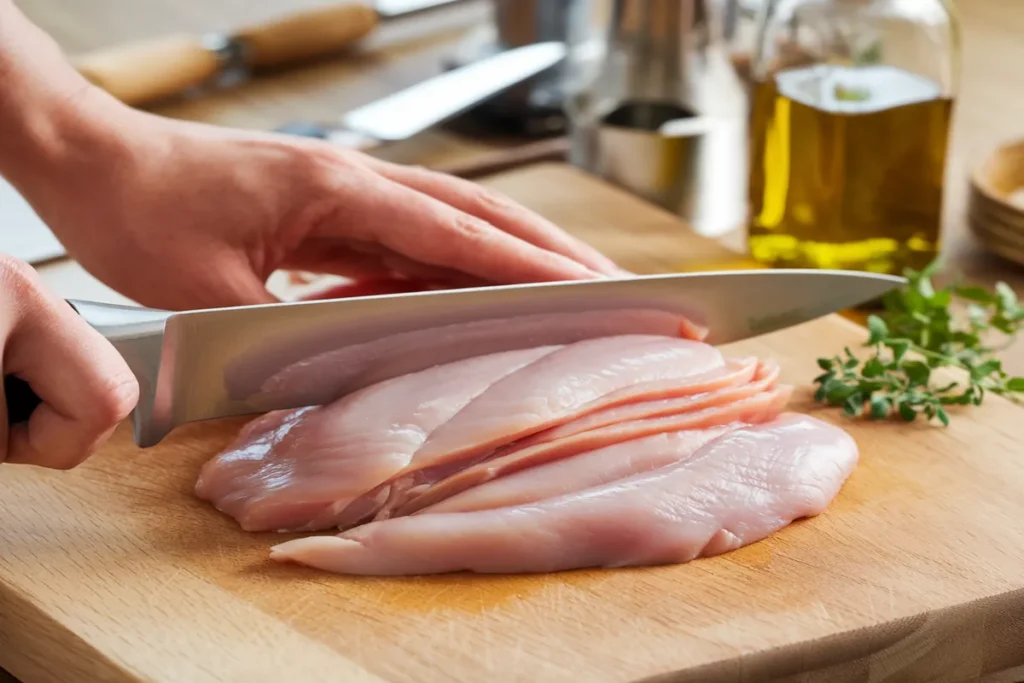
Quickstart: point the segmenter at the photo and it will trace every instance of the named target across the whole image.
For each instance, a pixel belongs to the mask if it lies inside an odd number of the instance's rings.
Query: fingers
[[[564,231],[546,219],[494,191],[467,180],[422,168],[400,165],[374,159],[369,165],[385,177],[442,201],[459,210],[481,218],[497,228],[539,247],[563,255],[605,275],[620,276],[627,273],[593,247]]]
[[[47,291],[29,266],[13,259],[0,256],[0,316],[3,320],[3,371],[5,375],[15,375],[28,383],[42,401],[27,422],[8,427],[6,399],[0,403],[6,417],[0,423],[5,431],[6,461],[62,469],[74,467],[90,455],[130,413],[138,400],[138,385],[129,368],[115,349],[65,302]]]
[[[221,245],[201,245],[195,245],[195,250],[210,258],[210,266],[201,269],[194,276],[181,275],[172,282],[173,286],[159,296],[156,306],[170,310],[227,307],[278,303],[280,299],[267,289],[265,279],[258,276],[255,268],[244,256]]]
[[[284,264],[284,268],[297,268],[305,271],[346,277],[356,280],[373,280],[393,278],[397,276],[442,284],[447,287],[478,287],[493,283],[452,269],[420,263],[378,245],[368,244],[355,244],[350,240],[310,238],[290,254]]]
[[[267,289],[265,281],[258,277],[252,268],[242,260],[227,255],[221,260],[219,271],[209,273],[213,278],[207,291],[210,296],[204,297],[198,294],[192,300],[197,301],[208,300],[207,307],[223,307],[257,305],[279,303],[280,299]]]
[[[351,166],[344,175],[338,177],[339,193],[343,191],[351,199],[346,205],[321,219],[313,232],[318,236],[328,237],[345,235],[366,242],[375,242],[411,260],[459,271],[489,281],[504,284],[602,278],[604,275],[560,254],[539,247],[501,230],[483,220],[427,195],[389,180],[373,172]]]

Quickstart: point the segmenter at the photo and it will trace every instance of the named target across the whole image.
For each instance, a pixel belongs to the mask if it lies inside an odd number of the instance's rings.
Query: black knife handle
[[[8,425],[14,425],[28,421],[35,409],[42,403],[41,399],[26,381],[14,375],[4,375],[4,388],[3,388],[7,411]],[[68,300],[68,305],[78,314],[78,309]]]
[[[27,421],[33,412],[42,402],[38,395],[34,392],[28,383],[20,378],[13,375],[6,375],[4,379],[4,394],[6,401],[8,420],[8,424],[12,426]]]

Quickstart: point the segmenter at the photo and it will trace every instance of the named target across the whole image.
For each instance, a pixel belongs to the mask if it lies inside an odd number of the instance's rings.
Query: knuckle
[[[507,197],[489,188],[475,185],[472,191],[473,201],[480,206],[495,213],[504,214],[509,214],[515,212],[516,208],[515,204]]]
[[[362,165],[348,153],[344,150],[340,150],[328,144],[319,144],[309,148],[307,153],[299,156],[296,162],[306,169],[313,173],[314,177],[323,180],[336,180],[339,172],[346,173],[363,169]]]
[[[485,240],[493,229],[491,225],[483,220],[471,215],[463,213],[459,213],[450,221],[450,230],[461,240],[466,241],[477,242]]]

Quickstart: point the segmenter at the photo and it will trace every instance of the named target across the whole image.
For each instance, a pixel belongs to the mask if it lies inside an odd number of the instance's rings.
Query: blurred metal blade
[[[558,42],[545,42],[510,50],[434,77],[421,83],[352,111],[343,116],[341,122],[345,129],[363,136],[386,142],[392,142],[407,139],[465,111],[512,86],[539,74],[561,62],[566,54],[565,44]]]

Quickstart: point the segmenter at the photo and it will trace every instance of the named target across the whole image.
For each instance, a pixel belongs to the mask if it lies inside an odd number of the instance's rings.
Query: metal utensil
[[[72,300],[71,305],[120,352],[138,379],[141,397],[133,414],[135,442],[143,448],[157,444],[178,425],[196,421],[322,404],[378,381],[481,354],[623,334],[679,334],[690,322],[709,328],[708,344],[724,344],[793,326],[873,299],[906,282],[903,278],[859,272],[781,269],[760,271],[733,271],[644,276],[619,280],[530,284],[178,312],[173,312]],[[10,420],[26,419],[39,400],[25,383],[10,375],[5,380]]]
[[[541,42],[553,41],[566,42],[569,37],[569,24],[575,19],[583,5],[580,0],[490,0],[492,21],[469,34],[445,61],[449,68],[466,65],[503,51]],[[474,109],[474,114],[492,127],[514,130],[518,133],[541,137],[564,132],[565,120],[563,105],[562,81],[557,74],[547,74],[527,80]]]
[[[552,41],[510,50],[472,64],[442,74],[347,113],[335,124],[325,125],[302,122],[291,123],[279,128],[278,132],[321,138],[342,146],[366,150],[384,143],[403,140],[456,116],[481,102],[514,85],[557,66],[566,56],[566,48],[563,43]]]
[[[127,104],[138,105],[175,95],[229,73],[247,73],[253,69],[279,67],[337,52],[365,38],[383,22],[453,4],[462,0],[379,0],[374,3],[350,2],[299,12],[271,21],[241,28],[229,33],[214,33],[202,36],[176,34],[114,46],[78,56],[73,62],[79,72],[92,82]]]
[[[729,58],[727,47],[721,36],[719,3],[709,0],[592,0],[589,21],[575,23],[566,70],[567,112],[571,121],[571,163],[681,216],[692,230],[706,236],[719,236],[742,225],[746,217],[746,132],[747,104],[745,90]]]

